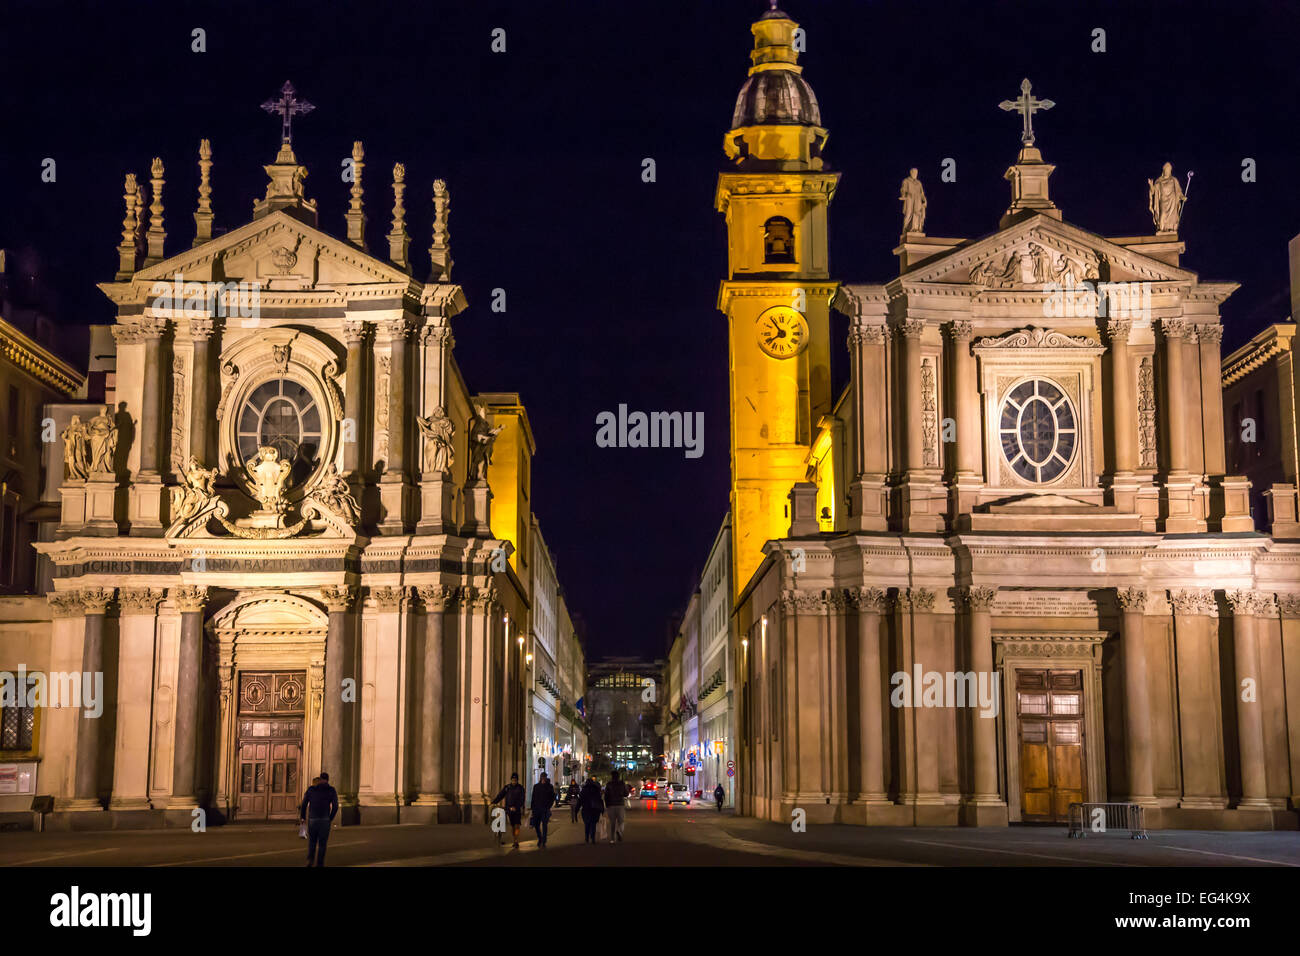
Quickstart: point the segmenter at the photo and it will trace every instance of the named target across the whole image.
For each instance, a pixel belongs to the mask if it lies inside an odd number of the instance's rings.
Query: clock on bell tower
[[[761,561],[763,542],[786,535],[790,523],[787,497],[794,483],[805,479],[807,458],[817,421],[831,410],[829,309],[838,286],[828,273],[827,209],[840,175],[823,170],[822,150],[827,138],[816,99],[797,62],[796,23],[774,5],[751,27],[755,40],[748,77],[740,91],[723,147],[732,167],[719,175],[715,206],[726,218],[728,233],[728,278],[721,283],[718,304],[729,324],[733,556],[735,593],[742,591]]]

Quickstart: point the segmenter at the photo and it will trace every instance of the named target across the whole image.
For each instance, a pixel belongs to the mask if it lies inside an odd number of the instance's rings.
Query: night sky
[[[456,320],[457,358],[472,391],[519,391],[537,439],[532,499],[572,608],[587,620],[588,656],[665,653],[668,619],[685,605],[727,506],[727,343],[715,296],[726,265],[723,220],[711,207],[722,142],[753,44],[748,25],[768,6],[763,0],[473,2],[225,4],[6,3],[0,23],[0,247],[37,250],[64,325],[112,322],[112,309],[93,284],[114,278],[125,172],[147,177],[151,156],[163,157],[169,256],[192,241],[199,138],[212,139],[215,226],[230,230],[248,220],[278,146],[279,121],[258,109],[288,79],[317,110],[294,123],[294,146],[325,231],[342,237],[349,190],[338,174],[355,138],[365,141],[369,247],[387,251],[393,161],[407,165],[407,223],[417,278],[427,275],[433,178],[448,180],[454,281],[464,285],[471,307]],[[782,7],[808,31],[804,67],[830,131],[827,162],[844,176],[830,212],[832,275],[845,281],[884,282],[896,274],[900,179],[915,165],[929,197],[928,234],[977,237],[994,231],[1010,197],[1001,175],[1019,150],[1019,116],[998,110],[1026,75],[1055,108],[1034,118],[1039,148],[1056,167],[1050,193],[1067,221],[1104,235],[1150,234],[1145,181],[1170,160],[1180,181],[1195,172],[1180,232],[1188,247],[1182,264],[1204,276],[1243,284],[1224,307],[1224,354],[1288,312],[1286,241],[1300,230],[1296,120],[1300,5],[1277,3],[980,4],[791,0]],[[634,409],[705,413],[705,455],[689,460],[677,449],[597,449],[595,416],[622,403]],[[488,310],[492,288],[507,290],[507,312]],[[57,159],[57,183],[40,182],[43,158]],[[1258,182],[1241,182],[1242,158],[1256,159]],[[206,29],[207,53],[190,52],[193,28]],[[490,52],[493,28],[506,29],[507,53]],[[939,181],[944,158],[957,160],[957,182]],[[1106,29],[1107,53],[1090,52],[1095,27]],[[642,183],[642,159],[656,160],[657,183]]]

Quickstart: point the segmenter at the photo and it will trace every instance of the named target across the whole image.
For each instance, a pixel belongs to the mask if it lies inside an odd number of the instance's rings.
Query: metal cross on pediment
[[[286,81],[280,92],[280,98],[269,100],[261,105],[261,108],[269,113],[279,113],[282,118],[282,144],[291,144],[291,123],[293,115],[303,115],[315,109],[314,105],[304,100],[297,99],[291,82]]]
[[[1041,110],[1045,111],[1051,109],[1055,105],[1054,101],[1034,98],[1031,94],[1031,83],[1027,78],[1022,81],[1021,88],[1021,96],[1015,100],[1004,100],[999,105],[1003,111],[1016,111],[1022,114],[1024,127],[1021,138],[1022,142],[1025,146],[1032,146],[1035,141],[1035,137],[1032,125],[1032,116],[1034,112]]]

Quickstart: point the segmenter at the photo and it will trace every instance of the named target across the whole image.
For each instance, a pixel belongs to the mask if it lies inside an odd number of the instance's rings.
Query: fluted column
[[[1129,778],[1129,801],[1147,806],[1155,806],[1153,759],[1153,736],[1151,720],[1145,633],[1146,590],[1140,588],[1118,589],[1117,595],[1121,610],[1121,626],[1120,641],[1125,708],[1124,733],[1125,755]]]
[[[344,335],[346,346],[346,361],[344,391],[344,419],[350,422],[351,440],[345,435],[343,446],[343,474],[354,481],[363,467],[361,455],[361,424],[363,420],[363,367],[364,345],[368,322],[347,319],[344,323]]]
[[[141,321],[139,328],[144,346],[143,393],[140,415],[138,440],[140,449],[138,478],[157,478],[159,474],[160,392],[164,376],[159,364],[162,335],[166,328],[166,319],[150,320]]]
[[[1180,474],[1187,472],[1188,453],[1187,400],[1185,385],[1184,358],[1184,338],[1186,334],[1186,323],[1181,320],[1161,320],[1161,328],[1163,333],[1166,362],[1166,390],[1168,405],[1164,410],[1163,417],[1168,426],[1169,473]]]
[[[387,330],[390,341],[391,366],[389,392],[389,452],[385,470],[386,475],[401,476],[405,474],[406,463],[405,452],[407,425],[409,418],[406,400],[408,325],[404,318],[388,323]]]
[[[425,632],[422,689],[422,715],[420,761],[420,794],[415,804],[433,804],[444,798],[444,789],[442,768],[443,752],[442,744],[444,691],[443,684],[444,613],[455,597],[455,588],[443,585],[419,587],[418,592],[425,611]],[[502,702],[503,706],[511,699],[507,696]],[[508,661],[506,671],[509,680]]]
[[[997,727],[996,712],[987,715],[978,709],[973,719],[972,756],[974,775],[974,791],[968,803],[974,806],[996,806],[1002,804],[998,780]],[[995,587],[969,587],[966,593],[969,615],[970,662],[978,685],[987,681],[988,688],[995,688],[991,616],[991,609],[998,593]]]
[[[1115,469],[1117,473],[1129,474],[1135,472],[1137,467],[1137,422],[1136,401],[1129,341],[1132,323],[1129,319],[1110,319],[1107,328],[1111,349],[1111,405],[1115,439]]]
[[[344,713],[346,704],[343,693],[343,682],[346,677],[346,631],[348,612],[355,595],[354,588],[344,585],[331,585],[321,589],[321,597],[328,611],[328,624],[325,653],[325,680],[322,710],[322,767],[343,789],[349,782],[344,777]]]
[[[851,468],[853,476],[849,489],[851,526],[853,530],[883,530],[887,528],[885,486],[889,467],[888,450],[889,440],[886,413],[888,402],[886,391],[885,327],[880,325],[862,325],[851,329],[848,341],[851,364],[852,416],[853,423]]]
[[[890,803],[886,789],[883,729],[884,725],[881,632],[881,615],[887,600],[885,593],[877,588],[863,588],[853,593],[858,616],[858,660],[860,763],[860,791],[856,803],[886,805]]]
[[[215,462],[215,457],[210,450],[210,427],[214,422],[210,393],[210,340],[214,327],[213,319],[190,319],[190,333],[193,349],[192,382],[190,416],[190,453],[198,458],[200,465],[210,468]],[[180,396],[175,399],[176,406],[180,408]]]
[[[176,706],[172,793],[168,809],[184,809],[196,806],[196,776],[200,706],[200,676],[202,653],[203,609],[209,593],[206,587],[183,586],[172,589],[170,595],[181,611],[181,628],[176,690]]]
[[[1271,600],[1253,591],[1234,591],[1226,595],[1233,612],[1233,641],[1236,682],[1234,687],[1240,762],[1241,796],[1238,809],[1268,809],[1260,677],[1260,658],[1256,628],[1256,614]]]
[[[1222,326],[1217,324],[1206,324],[1198,327],[1201,390],[1202,398],[1202,417],[1204,433],[1204,470],[1208,476],[1220,476],[1226,474],[1224,420],[1222,389],[1221,348]]]
[[[981,425],[982,416],[976,379],[975,359],[971,349],[973,327],[970,321],[960,320],[949,323],[953,381],[952,392],[955,403],[954,411],[957,429],[957,471],[959,475],[982,476]]]
[[[77,732],[74,796],[77,809],[98,809],[100,735],[104,720],[102,709],[105,702],[99,701],[101,713],[95,713],[95,709],[87,706],[86,690],[83,686],[81,701],[75,704],[80,707]],[[85,627],[82,660],[82,682],[91,681],[91,688],[103,691],[103,657],[104,623],[107,606],[113,599],[114,589],[92,588],[81,591],[79,596],[85,616]]]

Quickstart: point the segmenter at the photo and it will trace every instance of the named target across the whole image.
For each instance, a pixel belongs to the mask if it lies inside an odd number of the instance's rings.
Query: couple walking
[[[619,779],[618,771],[613,771],[609,782],[602,791],[598,782],[590,778],[583,785],[579,798],[579,806],[585,829],[585,842],[595,844],[597,827],[602,813],[607,816],[611,844],[622,841],[626,817],[626,801],[630,791],[627,785]]]
[[[542,772],[538,783],[534,786],[531,799],[532,811],[529,824],[537,833],[539,845],[543,849],[547,846],[551,809],[556,801],[556,793],[546,774]],[[514,849],[519,847],[519,832],[525,800],[525,792],[517,773],[512,773],[510,782],[493,798],[492,803],[503,802],[512,831]]]

